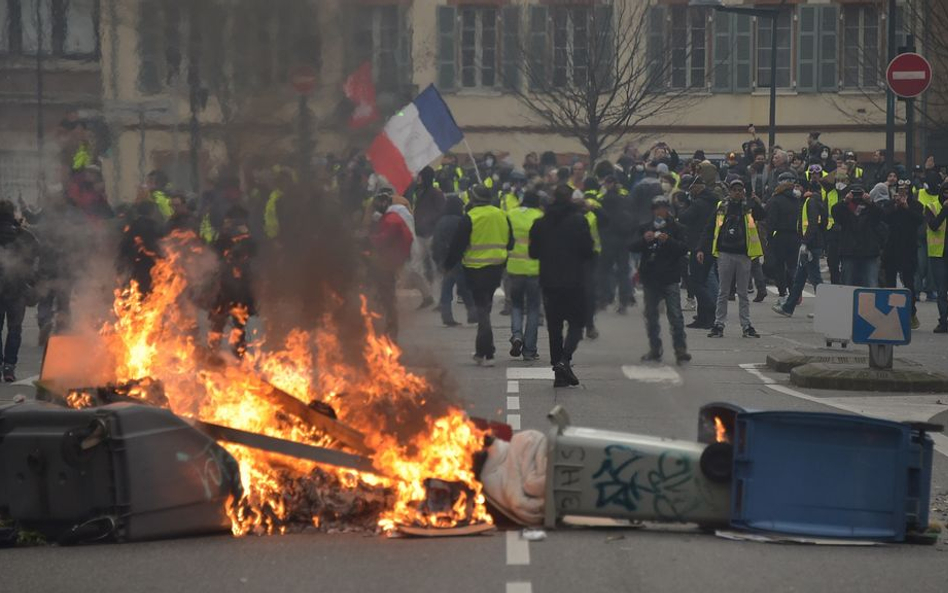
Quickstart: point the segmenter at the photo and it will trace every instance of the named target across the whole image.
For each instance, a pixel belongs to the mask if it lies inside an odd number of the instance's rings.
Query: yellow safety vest
[[[88,145],[85,143],[81,143],[73,156],[72,163],[72,171],[81,171],[92,164],[92,155]]]
[[[209,213],[206,213],[200,222],[199,234],[201,238],[205,243],[210,244],[214,242],[218,237],[218,232],[212,225]]]
[[[864,173],[864,169],[860,167],[857,166],[854,171],[854,174],[855,178],[862,178]]]
[[[521,207],[509,212],[508,217],[513,230],[515,245],[508,255],[507,266],[507,272],[514,275],[537,276],[539,272],[539,260],[529,258],[529,235],[535,221],[543,216],[543,212],[538,208]]]
[[[283,192],[277,188],[271,192],[265,207],[264,216],[264,228],[266,236],[270,239],[274,239],[278,237],[280,233],[280,223],[277,208],[277,203],[283,196]]]
[[[602,252],[601,236],[598,227],[598,219],[593,211],[589,211],[584,215],[589,225],[594,244],[594,252],[598,254]],[[601,203],[597,200],[598,192],[591,190],[585,192],[586,198],[586,202],[593,210],[601,208]]]
[[[155,204],[159,212],[165,220],[169,219],[173,213],[173,210],[170,203],[170,197],[165,192],[158,190],[154,190],[151,195],[152,200]]]
[[[507,260],[507,246],[509,239],[509,225],[507,217],[501,209],[491,205],[482,205],[471,209],[468,214],[472,222],[472,227],[470,243],[462,258],[463,267],[475,269],[495,265],[504,265]]]
[[[508,193],[503,195],[501,199],[501,209],[508,213],[508,214],[520,208],[520,200],[514,193]]]
[[[760,239],[757,225],[752,213],[749,211],[744,215],[745,223],[745,232],[747,247],[747,254],[750,258],[761,257],[763,253],[762,245]],[[712,253],[714,257],[718,257],[718,239],[720,231],[725,219],[725,210],[722,206],[723,202],[718,202],[714,235],[712,249]]]
[[[460,193],[460,182],[463,177],[463,170],[459,167],[455,167],[455,173],[453,183],[453,193]],[[440,182],[436,182],[432,185],[440,189]],[[439,173],[444,170],[443,166],[439,168]]]
[[[839,202],[839,194],[838,190],[834,189],[828,192],[824,190],[823,195],[823,199],[826,206],[826,210],[827,224],[826,229],[829,230],[835,226],[835,220],[832,211],[833,207]]]
[[[939,258],[943,256],[945,248],[946,227],[948,227],[948,221],[946,221],[936,230],[931,230],[926,221],[926,229],[927,251],[929,257]],[[939,215],[942,209],[942,205],[937,194],[931,194],[926,190],[921,190],[918,197],[920,202],[924,207],[929,209],[935,216]]]
[[[804,202],[801,217],[801,237],[806,235],[808,228],[809,224],[808,215],[808,206],[811,198],[807,198]]]

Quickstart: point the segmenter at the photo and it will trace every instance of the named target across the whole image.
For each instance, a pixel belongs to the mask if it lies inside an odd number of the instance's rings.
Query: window
[[[880,51],[880,27],[878,7],[873,5],[848,5],[843,8],[843,86],[849,88],[875,88],[879,87]]]
[[[493,88],[496,83],[498,48],[497,25],[497,10],[493,8],[477,7],[460,8],[460,72],[461,86],[465,88]]]
[[[88,59],[98,56],[99,41],[97,29],[98,17],[98,0],[0,0],[0,53],[35,55],[39,53],[56,57]]]
[[[654,86],[680,89],[689,88],[704,88],[707,83],[707,34],[708,10],[703,7],[690,7],[682,5],[669,6],[654,6],[649,9],[648,17],[649,21],[647,50],[650,72],[649,77]]]
[[[838,7],[831,5],[824,6],[801,6],[799,10],[799,36],[797,89],[802,92],[826,92],[838,90],[837,61],[837,34]]]
[[[401,7],[396,5],[362,6],[355,19],[356,33],[356,44],[349,65],[350,72],[367,60],[371,60],[373,64],[373,76],[377,87],[382,90],[393,90],[411,83],[412,72],[411,65],[411,42],[405,14]]]
[[[608,5],[558,5],[549,7],[543,6],[531,6],[529,27],[526,39],[526,60],[532,86],[542,88],[551,86],[581,86],[590,85],[603,90],[610,85],[615,51],[612,18],[612,7]]]
[[[790,88],[791,82],[791,14],[787,9],[779,13],[777,17],[777,46],[776,83],[778,88]],[[757,18],[757,79],[756,84],[758,88],[769,88],[771,84],[771,70],[772,32],[773,20],[769,18]]]
[[[587,70],[589,62],[589,30],[590,20],[588,7],[556,7],[552,9],[553,69],[553,84],[559,86],[573,85],[578,86],[586,84],[587,80]]]
[[[461,5],[462,6],[437,6],[438,50],[437,54],[438,76],[438,86],[444,91],[466,88],[495,89],[518,84],[519,54],[513,47],[519,47],[520,35],[519,6],[502,7]]]
[[[715,92],[734,93],[749,92],[752,88],[752,20],[750,16],[720,12],[713,15],[713,45],[714,67],[712,78],[712,87]]]

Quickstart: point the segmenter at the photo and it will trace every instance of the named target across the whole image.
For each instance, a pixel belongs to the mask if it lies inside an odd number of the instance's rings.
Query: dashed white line
[[[511,426],[513,430],[517,431],[521,429],[521,418],[520,414],[507,414],[506,419],[506,423]]]
[[[532,587],[530,582],[507,582],[506,585],[506,593],[532,593]]]
[[[508,565],[530,565],[529,542],[521,538],[519,530],[511,530],[506,532],[506,557]]]
[[[673,385],[679,385],[683,384],[683,380],[680,374],[674,368],[667,366],[646,366],[624,365],[622,368],[623,373],[628,379],[645,383],[667,383]]]
[[[507,380],[554,380],[554,374],[552,368],[546,367],[508,367],[506,373]]]
[[[520,396],[507,396],[507,410],[520,410]]]
[[[519,381],[515,380],[507,380],[507,388],[506,392],[509,394],[516,394],[520,392],[520,386]]]

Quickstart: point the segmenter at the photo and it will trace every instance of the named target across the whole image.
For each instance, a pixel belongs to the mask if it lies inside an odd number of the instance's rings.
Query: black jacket
[[[604,249],[610,249],[623,250],[627,248],[634,235],[636,228],[633,219],[631,196],[623,195],[618,191],[612,191],[605,194],[600,201],[602,211],[608,219],[608,224],[604,225],[600,224],[600,234]]]
[[[588,223],[578,207],[570,203],[565,204],[555,203],[548,207],[543,217],[535,222],[530,232],[529,257],[540,260],[540,270],[539,281],[543,288],[575,288],[583,285],[585,263],[593,257],[593,240]]]
[[[698,251],[704,230],[708,223],[709,219],[712,219],[718,202],[718,197],[711,191],[707,189],[693,199],[689,207],[681,212],[677,220],[684,228],[687,245],[691,251]]]
[[[432,257],[435,264],[439,269],[447,271],[445,265],[451,244],[463,217],[463,202],[457,196],[452,196],[446,200],[445,211],[434,227],[432,243]]]
[[[801,235],[803,243],[807,246],[808,249],[823,248],[823,234],[826,224],[826,216],[824,213],[822,200],[817,195],[810,198],[799,201],[798,234]],[[808,225],[806,233],[803,233],[802,222],[803,207],[807,207],[807,219]]]
[[[793,190],[789,190],[784,192],[774,194],[770,199],[766,206],[767,220],[767,225],[770,231],[781,233],[796,234],[797,232],[801,206],[801,202],[789,192]]]
[[[889,230],[888,238],[884,250],[884,256],[888,259],[917,258],[917,250],[919,229],[925,222],[922,204],[913,197],[909,197],[906,208],[898,207],[894,201],[883,213],[883,219]]]
[[[836,225],[840,227],[839,252],[841,257],[878,257],[881,251],[882,241],[880,226],[882,215],[881,209],[866,198],[860,206],[842,201],[833,206],[832,212]],[[860,214],[856,214],[856,209],[861,209]]]
[[[681,278],[681,259],[688,251],[683,228],[673,220],[669,220],[663,228],[656,229],[653,222],[640,226],[631,246],[631,251],[642,254],[639,267],[640,277],[643,283],[654,285],[665,285],[678,283]],[[654,239],[650,242],[646,241],[645,234],[650,231],[667,233],[668,237],[664,242]]]
[[[0,221],[0,292],[5,298],[11,295],[22,295],[36,282],[36,273],[39,254],[39,246],[35,237],[20,225],[18,221],[12,219]]]

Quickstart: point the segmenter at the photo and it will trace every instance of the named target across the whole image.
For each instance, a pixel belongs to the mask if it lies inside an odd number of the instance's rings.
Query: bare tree
[[[534,116],[550,131],[579,141],[588,153],[590,162],[595,162],[647,120],[685,108],[694,98],[694,89],[705,90],[708,77],[679,89],[669,87],[673,51],[677,51],[679,58],[690,57],[689,40],[682,40],[673,48],[674,36],[650,33],[650,12],[656,0],[637,1],[609,0],[580,7],[550,6],[546,23],[536,23],[535,13],[529,13],[530,21],[524,29],[527,33],[516,46],[516,60],[507,59],[504,74],[505,85]]]

